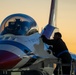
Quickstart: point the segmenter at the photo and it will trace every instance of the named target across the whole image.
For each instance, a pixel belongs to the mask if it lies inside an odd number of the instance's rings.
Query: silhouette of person
[[[49,47],[49,49],[51,49],[53,53],[54,56],[60,59],[61,59],[61,63],[66,65],[67,66],[62,66],[62,70],[63,74],[70,75],[71,64],[71,60],[72,60],[71,56],[65,43],[62,39],[62,36],[60,32],[56,32],[55,34],[54,32],[54,36],[53,39],[47,39],[43,34],[41,37],[43,41],[44,42],[49,45],[52,45],[53,47],[54,48]],[[54,75],[58,75],[58,63],[54,71]],[[68,63],[69,65],[70,66],[67,65]]]

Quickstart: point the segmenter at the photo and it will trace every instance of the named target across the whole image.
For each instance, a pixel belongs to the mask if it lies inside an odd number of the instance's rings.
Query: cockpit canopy
[[[1,35],[8,34],[21,35],[30,35],[36,32],[38,32],[37,28],[37,24],[34,19],[27,15],[23,14],[13,14],[9,16],[4,19],[1,25],[1,30],[0,28]]]

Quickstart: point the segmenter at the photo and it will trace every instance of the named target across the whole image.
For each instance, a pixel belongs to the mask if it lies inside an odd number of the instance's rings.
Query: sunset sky
[[[43,28],[46,27],[44,26],[48,24],[50,9],[51,0],[0,0],[0,23],[2,22],[5,17],[11,14],[17,13],[21,13],[26,14],[32,17],[33,18],[34,18],[38,25],[40,32],[42,27]],[[68,47],[69,51],[76,54],[76,0],[58,0],[57,13],[56,25],[59,29],[59,30],[62,34],[63,39],[66,43]]]

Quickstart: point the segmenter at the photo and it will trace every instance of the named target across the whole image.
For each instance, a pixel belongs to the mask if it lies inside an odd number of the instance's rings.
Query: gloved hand
[[[47,50],[48,53],[51,54],[51,50]]]
[[[42,39],[46,39],[45,35],[42,35],[41,37]]]
[[[41,37],[44,42],[46,38],[45,35],[42,35]]]
[[[50,45],[48,49],[53,50],[53,47],[51,46]]]

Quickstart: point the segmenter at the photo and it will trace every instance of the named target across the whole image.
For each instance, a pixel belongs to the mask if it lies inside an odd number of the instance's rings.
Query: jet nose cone
[[[20,57],[19,57],[15,54],[4,50],[0,50],[0,69],[10,69],[14,67],[21,59]]]

